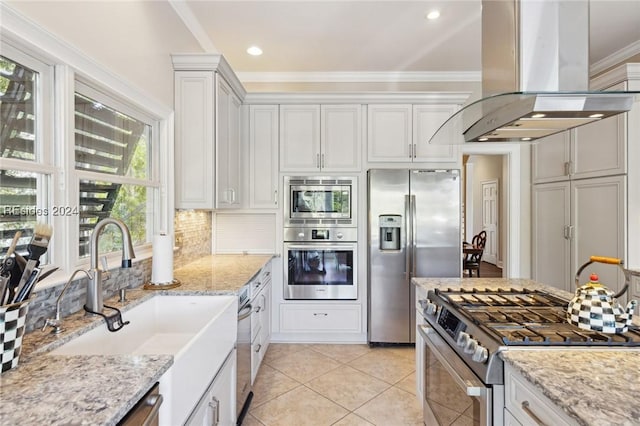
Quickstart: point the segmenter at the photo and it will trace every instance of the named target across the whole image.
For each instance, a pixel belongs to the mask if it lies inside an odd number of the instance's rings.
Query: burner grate
[[[631,327],[628,332],[616,334],[606,334],[594,331],[583,330],[567,323],[547,325],[543,324],[501,324],[486,324],[489,329],[495,333],[503,344],[509,346],[580,346],[638,346],[640,342],[640,329],[636,327]]]

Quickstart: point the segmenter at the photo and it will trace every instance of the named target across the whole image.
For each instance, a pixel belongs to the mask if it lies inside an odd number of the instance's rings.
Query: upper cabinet
[[[219,55],[173,55],[175,94],[175,208],[199,209],[239,208],[243,199],[241,194],[243,170],[240,139],[242,126],[241,112],[244,89],[223,57]]]
[[[368,139],[368,162],[451,162],[456,163],[460,161],[458,145],[432,145],[428,143],[430,138],[443,123],[458,109],[458,105],[448,104],[437,105],[385,104],[369,104],[368,109],[367,135]]]
[[[627,147],[625,129],[625,113],[595,122],[547,137],[533,145],[532,156],[532,178],[534,183],[540,183],[596,177],[617,175],[626,173],[626,151]],[[624,85],[615,85],[609,90],[624,90]]]
[[[249,105],[249,158],[250,163],[249,172],[249,208],[278,208],[278,161],[279,109],[278,105]]]
[[[280,105],[280,171],[285,172],[357,172],[361,169],[362,123],[362,105]]]

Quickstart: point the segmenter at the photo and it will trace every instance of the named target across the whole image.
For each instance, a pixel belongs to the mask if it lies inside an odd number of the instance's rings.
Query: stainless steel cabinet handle
[[[328,313],[313,313],[314,316],[326,316],[324,317],[328,316]]]
[[[160,394],[155,394],[149,396],[145,401],[145,405],[152,406],[151,410],[142,423],[142,426],[148,426],[152,425],[157,418],[160,407],[163,401],[163,396]]]
[[[324,168],[325,166],[325,156],[323,153],[321,156],[321,167]]]
[[[278,203],[278,191],[276,190],[274,190],[274,204],[277,205]]]
[[[320,155],[318,152],[316,155],[316,167],[319,168],[320,168]]]
[[[547,426],[547,424],[540,419],[531,409],[530,407],[530,403],[526,400],[521,403],[521,406],[524,412],[532,418],[534,422],[538,424],[540,426]]]
[[[255,350],[256,353],[259,353],[261,349],[262,345],[260,344],[258,344],[256,349]]]
[[[413,158],[416,158],[417,156],[417,146],[414,142],[413,147]]]
[[[212,399],[209,403],[209,405],[212,410],[212,421],[211,425],[213,426],[217,426],[219,423],[220,402],[216,397],[212,397]]]

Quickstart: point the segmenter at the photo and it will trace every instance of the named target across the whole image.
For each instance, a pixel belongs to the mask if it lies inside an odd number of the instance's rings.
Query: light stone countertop
[[[640,367],[640,348],[616,350],[586,349],[564,350],[560,349],[544,350],[529,349],[525,350],[514,349],[502,352],[501,357],[518,371],[532,384],[580,425],[640,425]],[[450,278],[440,279],[414,278],[413,283],[426,291],[437,287],[464,288],[479,287],[494,288],[518,288],[541,289],[568,300],[572,298],[573,294],[529,280],[494,278]]]
[[[26,335],[23,340],[23,347],[18,367],[0,374],[0,425],[115,425],[172,365],[174,357],[167,355],[106,356],[71,356],[51,355],[47,353],[80,335],[96,327],[105,326],[102,318],[78,312],[62,319],[66,331],[57,336],[37,330]],[[254,277],[273,256],[269,255],[211,255],[202,258],[175,271],[173,276],[183,282],[178,288],[165,290],[145,290],[141,288],[127,291],[127,302],[121,303],[115,298],[105,300],[105,304],[121,309],[125,320],[127,310],[157,295],[223,295],[236,294],[240,288]]]

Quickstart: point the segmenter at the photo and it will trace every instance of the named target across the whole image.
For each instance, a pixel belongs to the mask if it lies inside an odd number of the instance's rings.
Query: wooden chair
[[[483,253],[486,242],[486,231],[482,231],[474,236],[471,243],[471,247],[467,251],[463,260],[463,270],[467,270],[469,274],[469,277],[473,277],[473,270],[477,271],[475,276],[480,277],[480,265],[482,258]],[[469,243],[465,243],[466,246]]]

